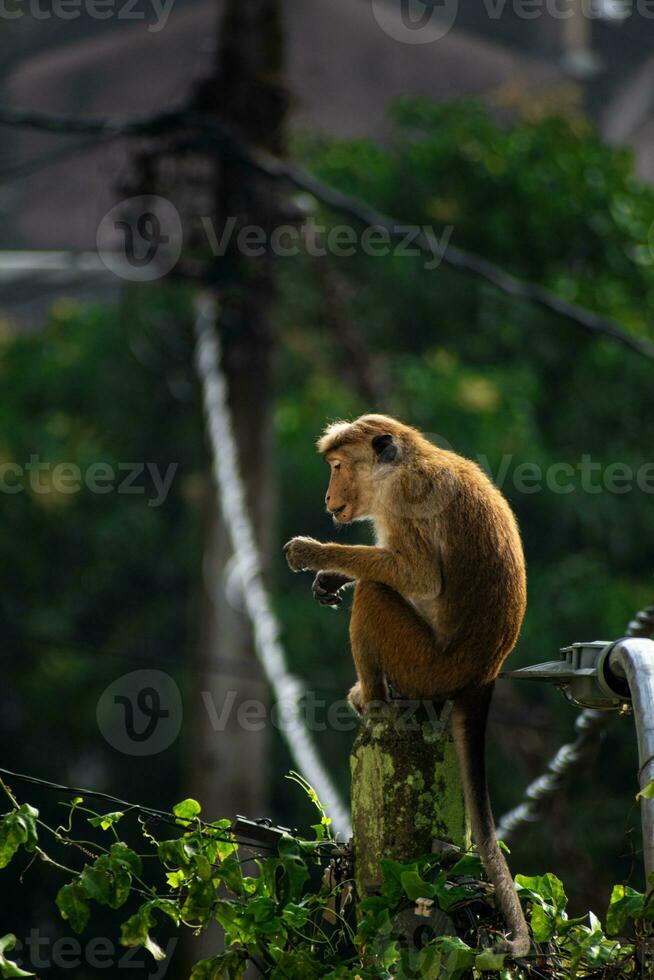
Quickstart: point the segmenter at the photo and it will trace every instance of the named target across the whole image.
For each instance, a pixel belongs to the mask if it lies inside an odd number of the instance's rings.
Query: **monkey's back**
[[[494,679],[517,640],[526,608],[526,576],[523,549],[516,519],[507,501],[484,472],[475,463],[453,453],[439,451],[437,464],[440,471],[438,477],[444,490],[441,504],[435,517],[435,530],[442,574],[442,590],[436,603],[437,621],[434,625],[445,655],[455,658],[460,666],[464,682],[481,683]],[[443,467],[447,478],[443,482]]]

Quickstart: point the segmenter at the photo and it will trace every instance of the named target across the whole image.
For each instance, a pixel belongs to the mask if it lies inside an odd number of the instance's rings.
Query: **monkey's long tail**
[[[485,750],[487,718],[494,686],[493,682],[487,685],[464,692],[455,700],[452,718],[452,729],[462,777],[467,810],[471,821],[473,837],[490,880],[494,886],[499,906],[508,927],[510,939],[496,947],[496,952],[504,952],[514,957],[525,956],[530,950],[529,930],[521,907],[510,871],[498,844],[488,790],[486,773]]]

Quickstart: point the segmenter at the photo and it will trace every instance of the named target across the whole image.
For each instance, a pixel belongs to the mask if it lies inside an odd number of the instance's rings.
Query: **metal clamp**
[[[252,845],[276,848],[282,838],[289,836],[297,836],[297,831],[285,827],[274,825],[269,818],[261,818],[252,820],[238,814],[232,824],[231,831],[244,842]]]
[[[616,710],[624,712],[631,708],[631,696],[625,680],[610,669],[609,657],[616,644],[608,641],[577,642],[561,650],[559,659],[510,671],[502,671],[500,678],[524,679],[551,683],[572,703],[581,707],[599,710]]]

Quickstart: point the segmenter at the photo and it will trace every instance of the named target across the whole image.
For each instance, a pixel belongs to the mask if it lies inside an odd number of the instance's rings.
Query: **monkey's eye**
[[[333,467],[335,471],[336,470],[340,470],[341,466],[341,464],[340,462],[336,462]]]

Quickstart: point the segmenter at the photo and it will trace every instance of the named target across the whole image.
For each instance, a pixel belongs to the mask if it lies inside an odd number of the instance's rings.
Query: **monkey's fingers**
[[[312,593],[315,599],[322,605],[339,605],[342,601],[342,597],[338,595],[335,591],[322,585],[318,575],[312,584]]]
[[[298,572],[302,570],[301,564],[297,561],[295,553],[296,550],[295,539],[292,539],[283,546],[283,550],[289,567],[293,572]]]
[[[292,539],[284,545],[284,552],[286,556],[287,562],[292,571],[297,572],[313,570],[318,562],[318,553],[321,547],[320,543],[309,537],[298,536]]]
[[[321,605],[335,607],[342,603],[342,597],[336,594],[326,593],[322,595],[314,593],[314,597]]]

